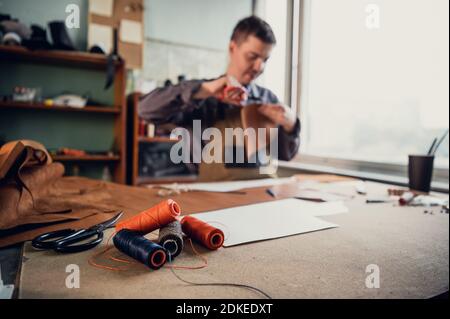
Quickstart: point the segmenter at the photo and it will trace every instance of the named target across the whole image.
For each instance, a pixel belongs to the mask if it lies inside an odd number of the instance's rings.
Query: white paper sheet
[[[113,36],[113,29],[109,26],[92,23],[89,25],[88,36],[88,46],[89,48],[94,45],[101,45],[107,54],[111,53],[112,48]]]
[[[90,13],[103,16],[111,17],[113,14],[113,7],[114,1],[112,0],[89,0],[89,13]]]
[[[123,19],[122,18],[120,25],[120,38],[122,42],[124,42],[136,44],[141,44],[142,42],[142,24],[139,22],[131,20]]]
[[[281,200],[213,211],[205,213],[195,214],[193,216],[218,228],[223,229],[225,236],[225,241],[224,246],[228,247],[244,243],[283,237],[298,234],[336,227],[339,226],[316,217],[346,212],[347,210],[343,203],[338,202],[324,203],[316,203],[294,199],[285,199]]]
[[[273,178],[250,180],[239,181],[217,182],[200,183],[184,184],[169,184],[161,185],[167,188],[173,188],[194,190],[198,190],[220,192],[225,192],[234,191],[246,188],[269,186],[277,185],[291,182],[295,181],[295,177],[290,177],[286,178]]]

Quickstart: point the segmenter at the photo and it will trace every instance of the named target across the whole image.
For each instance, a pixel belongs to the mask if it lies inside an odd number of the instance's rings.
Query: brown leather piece
[[[44,165],[52,163],[52,159],[45,147],[41,143],[31,140],[18,140],[9,142],[1,146],[0,151],[0,181],[8,175],[11,176],[17,175],[17,169],[26,167],[30,167],[38,165]]]
[[[27,189],[22,189],[12,180],[0,187],[0,247],[30,239],[32,235],[44,233],[46,229],[58,229],[67,228],[66,221],[76,221],[86,219],[88,225],[95,221],[103,221],[110,218],[108,213],[112,213],[117,210],[110,204],[111,196],[103,181],[94,181],[90,183],[66,183],[63,177],[64,169],[63,165],[59,163],[53,163],[48,165],[38,166],[22,169],[21,178],[22,182],[27,185]],[[87,219],[97,214],[102,215],[95,218]],[[86,225],[80,222],[81,226]]]
[[[4,181],[4,185],[0,186],[0,229],[5,229],[14,227],[26,223],[28,218],[40,213],[33,208],[39,206],[33,200],[32,195],[35,199],[45,194],[47,186],[63,175],[64,171],[64,167],[58,163],[53,163],[45,166],[39,166],[23,169],[21,175],[21,182],[26,185],[30,191],[34,193],[33,195],[17,183],[15,179]]]
[[[259,127],[267,128],[274,127],[267,118],[257,111],[258,105],[247,105],[243,109],[235,108],[226,110],[226,115],[224,119],[216,121],[214,126],[221,131],[222,136],[221,145],[223,162],[218,162],[206,163],[202,161],[199,166],[199,171],[198,182],[224,181],[239,180],[258,179],[276,177],[276,174],[262,174],[259,168],[250,168],[226,167],[224,163],[225,159],[225,148],[231,146],[226,144],[225,131],[226,128],[244,128],[242,129],[253,128],[257,133]],[[257,151],[254,144],[253,147],[249,146],[247,136],[244,140],[244,145],[241,144],[242,141],[233,141],[237,147],[244,147],[246,159]],[[255,140],[258,142],[258,133]],[[267,129],[266,133],[270,132]],[[260,145],[257,143],[259,149]]]
[[[278,126],[276,124],[264,115],[259,112],[258,109],[261,105],[259,104],[252,104],[246,106],[241,109],[241,115],[242,125],[243,129],[251,128],[255,130],[256,136],[256,140],[255,138],[256,145],[252,145],[252,143],[248,143],[247,137],[245,138],[246,154],[248,158],[257,152],[259,149],[267,147],[270,143],[270,128],[275,128]],[[258,128],[264,128],[266,132],[265,138],[259,136]]]
[[[98,181],[88,187],[78,184],[60,185],[64,172],[64,166],[60,163],[53,163],[51,157],[43,145],[38,142],[29,140],[20,140],[7,143],[0,148],[0,236],[2,244],[0,246],[4,246],[30,239],[32,235],[49,226],[60,230],[64,226],[61,222],[82,220],[100,214],[114,212],[114,208],[109,205],[110,195],[102,182]],[[95,219],[102,221],[107,219],[103,216]]]
[[[77,185],[68,188],[60,185],[60,181],[64,172],[63,164],[57,163],[24,169],[22,175],[22,179],[30,191],[22,190],[22,195],[16,184],[10,183],[1,187],[0,198],[0,230],[10,229],[21,225],[49,223],[58,222],[68,220],[75,220],[85,218],[94,214],[115,211],[107,204],[110,198],[110,196],[106,190],[103,182],[97,181],[95,184],[88,188]]]

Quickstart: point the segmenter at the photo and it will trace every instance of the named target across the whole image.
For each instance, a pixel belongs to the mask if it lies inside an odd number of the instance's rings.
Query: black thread
[[[167,255],[165,249],[159,245],[147,239],[141,234],[137,232],[126,229],[122,229],[114,236],[113,241],[114,244],[117,249],[127,255],[135,259],[153,269],[158,269],[163,266],[167,259]]]

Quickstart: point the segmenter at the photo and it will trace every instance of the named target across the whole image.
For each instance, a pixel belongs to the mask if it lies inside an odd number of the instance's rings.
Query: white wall
[[[164,40],[176,43],[185,44],[220,50],[225,50],[233,28],[239,19],[251,14],[251,0],[154,0],[145,0],[145,33],[147,37],[154,39]]]
[[[225,71],[227,62],[227,48],[232,31],[237,22],[242,18],[252,14],[252,0],[246,0],[151,0],[145,0],[145,7],[144,18],[146,39],[144,57],[144,68],[143,73],[145,78],[156,80],[160,86],[168,78],[175,82],[179,74],[185,74],[188,78],[212,78],[220,75]]]

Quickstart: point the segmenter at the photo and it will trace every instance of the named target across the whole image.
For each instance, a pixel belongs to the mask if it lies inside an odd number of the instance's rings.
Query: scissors
[[[86,229],[77,230],[71,229],[66,229],[45,233],[33,239],[32,246],[37,249],[51,249],[61,253],[76,253],[90,249],[102,242],[104,236],[103,234],[104,230],[113,227],[123,214],[123,210],[112,218],[102,223],[98,224]],[[88,239],[95,236],[93,240],[85,242]]]

